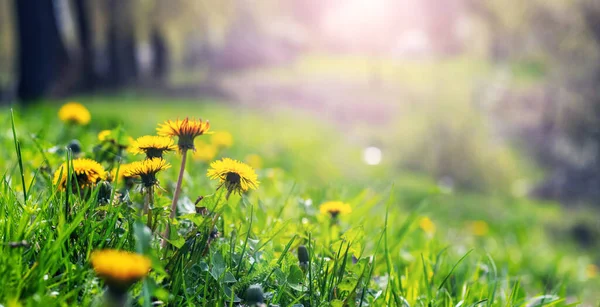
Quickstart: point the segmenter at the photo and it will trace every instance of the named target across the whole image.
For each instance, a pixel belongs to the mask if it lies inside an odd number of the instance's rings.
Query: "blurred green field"
[[[486,59],[468,55],[452,57],[412,59],[347,55],[334,56],[316,53],[302,56],[291,64],[239,72],[223,77],[231,92],[239,91],[238,99],[249,106],[257,104],[277,113],[272,105],[287,107],[293,110],[302,109],[324,123],[340,130],[358,146],[376,145],[387,152],[387,170],[397,174],[398,168],[409,169],[438,177],[452,177],[456,185],[478,191],[511,193],[523,186],[532,186],[544,176],[543,171],[527,158],[523,146],[514,146],[515,139],[509,132],[523,122],[533,126],[540,116],[519,110],[509,100],[512,94],[534,90],[543,80],[543,67],[535,62],[525,61],[508,64],[495,64]],[[387,178],[391,174],[381,175]]]
[[[147,255],[154,261],[148,278],[131,289],[134,305],[150,306],[151,300],[171,305],[235,306],[244,303],[246,289],[254,283],[262,286],[268,304],[284,306],[498,306],[543,306],[592,305],[600,300],[594,254],[575,244],[567,230],[578,219],[555,203],[540,203],[514,192],[514,179],[536,169],[507,148],[494,149],[484,132],[453,140],[463,149],[470,144],[483,157],[474,161],[478,168],[459,171],[474,164],[460,164],[460,149],[455,156],[438,162],[455,166],[454,174],[463,174],[458,184],[475,187],[469,190],[440,184],[426,172],[434,157],[420,156],[425,150],[417,147],[430,130],[424,119],[431,119],[426,107],[421,115],[391,127],[374,127],[369,132],[345,129],[334,122],[316,119],[310,114],[286,107],[259,109],[212,101],[168,100],[130,96],[83,97],[78,100],[92,112],[92,122],[86,127],[66,127],[56,116],[60,103],[15,110],[15,130],[20,143],[26,189],[29,196],[25,204],[9,109],[4,109],[0,116],[1,169],[5,170],[0,187],[0,270],[0,304],[7,306],[56,306],[91,305],[103,292],[103,283],[94,273],[89,262],[90,251],[103,248],[134,250]],[[135,213],[142,198],[131,190],[132,206],[99,206],[94,200],[71,198],[72,205],[78,209],[70,220],[61,216],[65,199],[51,184],[51,174],[67,157],[62,149],[72,139],[78,139],[86,155],[91,155],[100,131],[121,126],[132,138],[155,133],[158,122],[189,116],[211,120],[211,130],[231,132],[234,146],[220,151],[214,159],[229,157],[254,164],[262,185],[255,191],[242,197],[234,196],[227,202],[219,202],[215,193],[216,184],[206,177],[207,162],[191,158],[185,173],[177,227],[180,237],[174,241],[175,249],[166,252],[160,249],[158,233],[149,234]],[[160,186],[154,210],[164,226],[180,160],[179,154],[166,155],[173,168],[159,174]],[[221,214],[216,226],[221,234],[211,245],[204,256],[202,237],[211,229],[209,219],[195,213],[193,202],[199,196],[206,196],[201,203]],[[370,134],[379,134],[377,129],[387,129],[388,135],[379,137],[384,157],[380,165],[367,165],[362,158],[363,148],[373,145]],[[323,202],[337,200],[349,203],[353,211],[335,224],[317,208]],[[306,273],[300,270],[296,251],[301,244],[308,247],[311,262]],[[455,129],[480,128],[476,118]],[[481,180],[488,180],[481,187],[506,185],[497,189],[478,188]],[[14,247],[9,242],[28,241],[25,247]],[[400,139],[397,148],[385,142]],[[127,161],[142,159],[128,154]],[[422,166],[410,165],[422,158]],[[197,138],[209,142],[208,135]]]

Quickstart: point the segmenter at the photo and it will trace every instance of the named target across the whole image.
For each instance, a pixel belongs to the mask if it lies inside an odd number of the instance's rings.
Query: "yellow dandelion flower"
[[[99,141],[109,141],[111,139],[111,135],[112,131],[110,130],[102,130],[97,136]]]
[[[157,129],[158,136],[178,136],[178,145],[181,152],[185,151],[189,149],[194,149],[194,141],[195,137],[208,133],[210,126],[209,121],[203,121],[200,119],[194,119],[184,118],[186,119],[173,121],[169,120],[162,124],[161,123]]]
[[[263,163],[262,159],[259,155],[255,154],[250,154],[245,157],[245,161],[252,167],[256,169],[261,169],[263,165]]]
[[[91,256],[91,262],[96,274],[104,280],[109,287],[125,290],[138,281],[144,278],[148,273],[150,269],[151,263],[150,259],[142,255],[124,251],[112,250],[101,250],[99,251],[94,251]]]
[[[598,274],[599,269],[597,265],[593,264],[590,264],[586,266],[586,274],[587,278],[592,279],[590,278],[595,278]]]
[[[211,144],[207,144],[203,142],[197,141],[196,144],[196,150],[193,154],[193,158],[204,162],[209,162],[213,160],[216,156],[218,152],[217,148]]]
[[[435,225],[431,219],[427,217],[424,217],[420,219],[419,223],[419,227],[426,233],[430,235],[432,235],[434,234],[436,230],[436,226]]]
[[[72,123],[81,125],[85,125],[89,123],[91,119],[90,113],[86,107],[76,102],[70,102],[63,105],[59,110],[58,115],[61,121],[68,123]]]
[[[352,212],[352,209],[349,204],[339,201],[329,201],[320,205],[320,212],[323,214],[329,214],[332,218],[336,218],[339,214],[348,214]]]
[[[122,149],[128,148],[134,141],[132,137],[128,136],[125,132],[120,129],[114,130],[104,130],[99,133],[97,137],[100,142],[111,143],[118,146]]]
[[[217,189],[224,185],[228,191],[227,196],[233,192],[236,192],[240,194],[249,190],[250,189],[256,189],[259,184],[255,171],[248,165],[238,161],[228,158],[223,158],[223,159],[215,161],[210,164],[210,168],[207,173],[207,176],[211,179],[216,179],[220,180],[220,184]]]
[[[489,227],[487,223],[485,221],[479,220],[478,221],[474,221],[470,222],[469,228],[473,235],[478,236],[483,236],[487,235],[489,231]]]
[[[107,174],[103,167],[96,161],[89,159],[75,159],[70,162],[73,169],[73,180],[82,188],[96,184],[98,181],[106,179]],[[53,181],[55,185],[57,185],[60,190],[65,190],[66,188],[68,173],[67,164],[65,161],[55,172]]]
[[[160,136],[148,136],[150,135],[137,138],[132,144],[129,151],[134,154],[138,154],[145,153],[147,159],[156,158],[162,158],[164,152],[173,151],[177,149],[177,147],[174,142],[170,137]]]
[[[110,181],[113,181],[118,180],[118,182],[122,182],[125,180],[135,178],[138,176],[129,176],[129,171],[131,167],[131,164],[120,164],[117,170],[117,166],[113,168],[110,174]],[[118,170],[118,175],[117,173]]]
[[[224,131],[217,131],[219,132],[214,132],[211,136],[211,144],[219,148],[227,148],[232,146],[233,144],[233,137],[230,132]]]
[[[124,174],[124,176],[132,177],[135,176],[140,176],[142,183],[145,187],[150,187],[154,185],[158,184],[158,180],[156,179],[156,175],[159,171],[167,169],[171,167],[171,165],[161,158],[154,158],[141,161],[137,161],[129,164],[127,171]]]

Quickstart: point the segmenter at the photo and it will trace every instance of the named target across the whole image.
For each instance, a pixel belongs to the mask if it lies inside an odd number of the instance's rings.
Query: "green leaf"
[[[169,293],[166,289],[162,288],[155,288],[153,292],[153,296],[162,301],[168,301],[169,297]]]
[[[341,240],[339,240],[331,244],[331,248],[330,246],[331,251],[335,251],[336,252],[340,250],[343,252],[344,248],[347,243]],[[335,256],[336,258],[344,256],[343,255],[338,255],[336,254]],[[345,246],[342,246],[343,245]]]
[[[196,265],[198,265],[201,270],[201,271],[205,272],[209,270],[209,267],[207,263],[203,261],[201,261]]]
[[[299,266],[294,264],[290,267],[289,272],[287,278],[287,282],[291,284],[300,284],[304,282],[304,274],[300,268]]]
[[[204,221],[205,219],[201,214],[193,213],[189,213],[187,214],[182,215],[178,218],[182,219],[186,219],[190,221],[196,225],[196,226],[200,226]]]
[[[277,268],[275,268],[273,272],[273,273],[275,276],[278,283],[283,284],[287,281],[286,275],[285,274],[281,269]]]
[[[302,292],[307,290],[307,287],[304,286],[300,284],[289,284],[289,287],[297,291],[298,291]]]
[[[347,276],[342,279],[342,280],[337,286],[338,290],[343,291],[352,291],[354,288],[357,282],[357,278],[352,276]]]
[[[368,258],[360,258],[357,263],[353,265],[349,268],[349,271],[358,276],[361,275],[366,265],[367,266],[368,264],[370,259]]]
[[[151,242],[152,232],[147,226],[137,220],[134,224],[134,233],[136,240],[136,251],[141,254],[146,254],[151,248],[150,246]]]
[[[241,298],[238,297],[230,287],[226,286],[224,288],[223,286],[223,291],[225,294],[227,298],[227,300],[230,300],[233,296],[233,302],[235,303],[239,303],[242,301]]]
[[[223,278],[223,282],[226,283],[233,283],[237,282],[237,280],[232,273],[227,271],[224,276]]]
[[[225,262],[222,255],[219,251],[215,251],[211,258],[211,262],[212,266],[210,273],[213,277],[215,280],[220,281],[221,276],[223,275],[226,269],[225,266]]]
[[[185,240],[184,238],[180,236],[175,239],[169,240],[167,240],[169,243],[179,249],[185,244]]]
[[[350,229],[345,232],[344,233],[341,237],[348,242],[359,242],[363,239],[364,235],[364,230],[363,226],[358,226]]]
[[[342,307],[344,306],[343,301],[339,300],[334,300],[330,302],[330,306],[333,307]]]

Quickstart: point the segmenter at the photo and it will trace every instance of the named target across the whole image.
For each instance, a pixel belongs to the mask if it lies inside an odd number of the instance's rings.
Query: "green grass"
[[[150,256],[154,265],[148,277],[130,290],[134,305],[150,306],[152,300],[175,306],[235,306],[245,302],[247,287],[259,283],[269,304],[284,306],[559,306],[597,302],[598,279],[586,271],[593,259],[565,237],[554,234],[558,226],[566,223],[565,211],[555,203],[540,203],[505,193],[483,194],[440,188],[431,177],[386,165],[368,166],[361,161],[362,144],[340,133],[334,124],[312,120],[308,115],[289,110],[260,111],[213,102],[172,101],[166,104],[159,99],[125,97],[80,99],[92,112],[92,122],[86,127],[67,127],[56,119],[57,104],[15,111],[15,130],[7,109],[0,114],[0,166],[4,169],[0,190],[0,304],[7,306],[59,306],[90,305],[97,301],[104,291],[104,282],[95,275],[88,259],[93,250],[107,248],[131,250]],[[162,190],[158,190],[152,214],[159,219],[157,229],[153,234],[138,215],[144,200],[137,189],[130,190],[131,203],[98,204],[96,188],[88,197],[58,191],[51,181],[54,170],[68,157],[62,148],[74,137],[81,142],[85,156],[93,156],[97,132],[120,125],[132,137],[154,133],[157,122],[188,116],[200,116],[211,121],[212,129],[232,132],[235,146],[221,151],[218,156],[244,160],[249,153],[261,156],[264,164],[257,171],[261,184],[255,192],[225,200],[221,192],[214,192],[218,184],[206,178],[207,163],[190,158],[185,176],[172,250],[161,249],[158,237],[166,223],[180,158],[177,154],[166,155],[173,168],[158,174]],[[340,217],[338,223],[319,213],[318,205],[327,200],[340,200],[350,204],[354,212]],[[301,244],[309,250],[309,263],[303,270],[295,253]],[[209,217],[196,213],[193,203],[199,195],[205,198],[199,203],[210,211]],[[419,225],[424,216],[435,222],[436,232],[425,232]],[[473,229],[474,221],[484,221],[489,229],[478,232]],[[209,241],[214,224],[221,236]],[[126,155],[127,162],[142,158]],[[11,244],[25,240],[27,245]]]

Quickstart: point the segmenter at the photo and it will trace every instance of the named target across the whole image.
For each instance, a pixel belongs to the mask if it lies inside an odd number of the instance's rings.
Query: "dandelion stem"
[[[180,192],[186,163],[187,151],[188,150],[184,150],[183,152],[182,150],[182,161],[180,170],[177,183],[174,194],[173,199],[171,206],[171,209],[170,218],[174,218],[176,214],[177,204]]]
[[[220,217],[221,213],[219,212],[218,214],[217,212],[213,218],[212,223],[209,229],[209,236],[208,236],[204,251],[203,250],[202,256],[206,256],[206,255],[208,252],[210,244],[212,240],[210,233],[214,228],[219,217]]]
[[[147,194],[146,201],[144,207],[144,213],[147,214],[147,226],[152,229],[152,212],[151,207],[153,206],[154,202],[154,188],[155,187],[151,186],[147,188]]]
[[[120,290],[115,291],[109,287],[105,293],[105,306],[127,307],[131,305],[129,301],[130,299],[129,294],[125,291],[124,293]]]
[[[172,219],[176,216],[177,206],[180,191],[184,173],[186,163],[187,153],[188,149],[182,150],[182,161],[178,179],[174,193],[172,202],[171,206],[171,210],[169,218]],[[164,239],[161,246],[165,247],[167,243],[167,239],[169,238],[170,234],[170,224],[168,221],[164,234]]]

